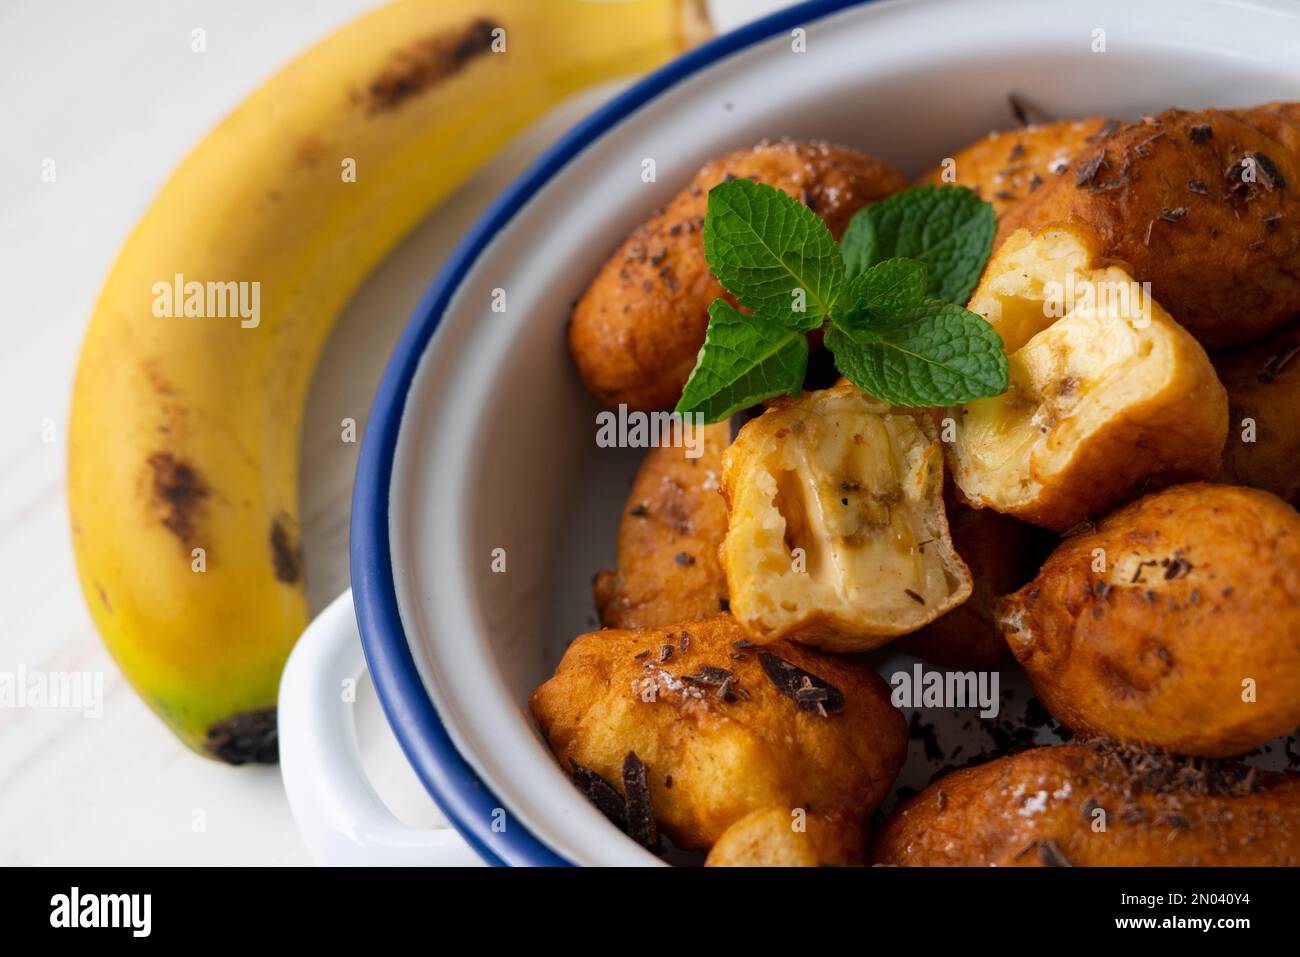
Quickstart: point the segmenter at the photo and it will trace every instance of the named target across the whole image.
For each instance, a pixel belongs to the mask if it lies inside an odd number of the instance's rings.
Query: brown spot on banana
[[[276,763],[278,759],[278,734],[275,708],[267,708],[234,715],[213,725],[208,729],[204,743],[205,749],[219,759],[233,765],[241,765],[247,763]]]
[[[197,539],[198,520],[211,491],[201,474],[189,463],[179,459],[170,452],[155,452],[146,460],[151,474],[151,502],[162,513],[161,523],[189,550]]]
[[[326,155],[326,146],[323,140],[317,136],[306,136],[299,140],[294,152],[294,165],[301,168],[315,168]],[[275,191],[268,192],[268,197]],[[279,198],[277,193],[274,198]]]
[[[270,530],[269,539],[275,576],[278,581],[290,585],[298,583],[302,576],[303,553],[296,531],[296,523],[289,514],[281,512],[273,519]]]
[[[374,115],[398,109],[409,99],[418,95],[457,74],[476,58],[490,52],[494,31],[501,27],[497,22],[480,17],[458,29],[442,31],[425,37],[392,54],[386,67],[370,84],[364,96],[367,115]]]

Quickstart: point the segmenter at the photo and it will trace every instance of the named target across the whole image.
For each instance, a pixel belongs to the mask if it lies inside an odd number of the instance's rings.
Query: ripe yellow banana
[[[614,3],[573,0],[403,0],[356,20],[293,61],[227,118],[182,162],[127,241],[108,278],[87,331],[75,383],[70,426],[68,493],[79,576],[96,624],[119,665],[145,700],[190,747],[230,763],[276,760],[275,701],[281,668],[306,619],[298,529],[298,439],[304,399],[317,356],[338,314],[370,270],[446,194],[531,120],[581,86],[654,67],[708,32],[699,4],[690,0],[636,0]]]

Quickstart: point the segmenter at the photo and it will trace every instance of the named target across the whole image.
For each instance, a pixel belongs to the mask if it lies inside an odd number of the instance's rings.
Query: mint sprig
[[[838,370],[858,388],[895,404],[913,406],[946,406],[1000,393],[1006,389],[1008,372],[1007,360],[1000,337],[987,322],[970,322],[970,314],[957,305],[926,299],[886,326],[850,333],[834,326],[826,331],[825,344],[833,352]]]
[[[875,263],[897,257],[919,260],[929,266],[931,279],[929,292],[937,298],[959,304],[966,303],[991,254],[997,221],[991,205],[965,187],[929,185],[908,189],[862,209],[852,219],[843,236],[841,247],[848,276],[853,277]]]
[[[749,180],[732,180],[710,190],[704,233],[704,253],[716,278],[747,312],[719,298],[711,305],[707,338],[675,410],[701,414],[712,423],[772,396],[795,394],[802,388],[808,357],[807,334],[829,323],[824,339],[840,372],[860,388],[891,404],[918,407],[956,404],[1006,390],[1007,363],[1001,340],[989,324],[960,306],[982,272],[991,248],[994,224],[991,206],[961,187],[918,187],[859,211],[838,247],[822,219],[781,190]]]
[[[703,238],[706,259],[721,284],[752,312],[796,329],[815,329],[837,298],[845,277],[840,251],[825,223],[811,210],[774,187],[739,178],[716,187],[709,192]]]
[[[716,299],[709,308],[710,322],[695,370],[683,391],[677,410],[702,413],[708,423],[716,422],[772,396],[798,393],[802,387],[808,358],[807,336],[801,331],[786,329],[759,316],[742,314],[723,299]]]

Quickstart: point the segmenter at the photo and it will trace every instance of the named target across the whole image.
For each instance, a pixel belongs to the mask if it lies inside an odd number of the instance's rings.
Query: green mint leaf
[[[928,281],[926,264],[917,260],[895,258],[873,265],[847,282],[832,312],[831,321],[849,334],[889,324],[907,317],[924,300]]]
[[[910,315],[890,326],[849,333],[835,326],[827,330],[824,342],[833,352],[838,370],[860,388],[882,400],[901,406],[923,407],[951,405],[1001,393],[1007,388],[1008,365],[1001,338],[985,320],[951,303],[928,300],[913,308]]]
[[[965,305],[990,256],[997,224],[992,206],[966,187],[929,185],[907,189],[859,211],[851,221],[840,244],[848,276],[852,278],[873,265],[895,257],[917,259],[930,266],[929,294],[948,302]]]
[[[725,289],[756,314],[779,322],[787,328],[807,331],[819,327],[838,295],[845,276],[839,250],[827,226],[815,213],[779,189],[741,178],[716,185],[710,192],[702,238],[709,267]]]
[[[734,413],[773,396],[798,393],[802,387],[808,358],[808,348],[804,332],[782,328],[762,317],[742,314],[723,299],[717,299],[710,305],[710,319],[705,342],[675,410],[680,413],[701,412],[707,423],[719,422]]]

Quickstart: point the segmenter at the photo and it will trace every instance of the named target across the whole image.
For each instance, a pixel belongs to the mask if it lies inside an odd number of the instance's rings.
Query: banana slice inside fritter
[[[1084,226],[1068,225],[1012,234],[992,259],[968,309],[985,317],[1001,335],[1010,360],[1008,392],[951,410],[956,440],[951,445],[955,481],[968,500],[1060,531],[1108,510],[1145,488],[1215,475],[1227,430],[1227,398],[1203,348],[1121,267],[1099,261],[1097,241]]]
[[[942,500],[942,453],[932,421],[926,413],[895,410],[847,384],[782,402],[744,426],[726,454],[722,487],[728,504],[728,532],[721,549],[733,614],[759,642],[787,637],[837,651],[863,651],[920,627],[964,601],[972,591],[970,573],[952,546]]]

